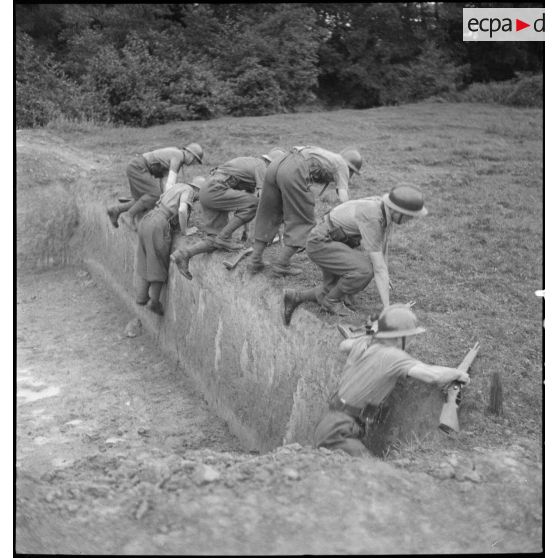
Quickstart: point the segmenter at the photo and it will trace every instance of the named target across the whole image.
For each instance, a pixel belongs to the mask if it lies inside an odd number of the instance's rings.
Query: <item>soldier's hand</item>
[[[190,236],[198,232],[198,228],[196,226],[192,226],[187,228],[184,234],[186,236]]]
[[[460,371],[458,371],[459,374],[456,380],[462,383],[467,384],[470,382],[470,377],[468,373]]]

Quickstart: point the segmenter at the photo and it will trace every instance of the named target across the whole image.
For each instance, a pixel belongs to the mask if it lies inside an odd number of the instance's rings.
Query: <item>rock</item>
[[[455,471],[453,467],[448,463],[442,463],[439,467],[430,473],[430,475],[440,480],[446,480],[455,477]]]
[[[471,482],[480,483],[482,480],[479,474],[474,470],[468,470],[470,471],[465,471],[463,474],[463,479],[471,481]]]
[[[194,474],[194,481],[198,484],[205,484],[213,482],[219,480],[221,476],[219,471],[208,465],[202,465],[197,468]]]
[[[283,470],[283,475],[289,480],[300,480],[300,474],[295,469],[289,468],[287,468]]]
[[[142,324],[139,318],[130,320],[125,328],[125,332],[126,336],[132,338],[141,335],[142,331]]]
[[[149,509],[149,505],[147,501],[146,500],[142,500],[135,513],[135,517],[138,521],[139,520],[143,517],[148,510]]]
[[[149,435],[149,431],[147,428],[141,427],[137,429],[137,433],[142,436],[147,436]]]

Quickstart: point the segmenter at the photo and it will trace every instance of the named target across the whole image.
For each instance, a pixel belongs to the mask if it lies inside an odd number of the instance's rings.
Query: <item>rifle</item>
[[[439,428],[448,435],[451,430],[459,433],[459,425],[457,411],[462,399],[462,389],[463,383],[458,381],[453,381],[446,390],[446,399],[441,411],[439,422]],[[479,349],[480,345],[477,341],[474,346],[469,351],[463,360],[457,368],[462,371],[467,372],[475,359]]]

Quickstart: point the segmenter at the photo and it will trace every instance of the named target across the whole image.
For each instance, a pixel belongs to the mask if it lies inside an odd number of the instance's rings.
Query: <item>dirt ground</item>
[[[500,451],[450,452],[437,462],[421,460],[419,455],[386,463],[374,458],[357,460],[341,453],[290,445],[264,455],[244,454],[221,420],[215,418],[175,362],[165,359],[145,332],[129,338],[124,330],[132,317],[113,295],[78,267],[19,276],[17,292],[17,428],[16,551],[23,553],[116,554],[288,554],[518,552],[541,550],[541,465],[532,457],[529,446],[516,445]]]

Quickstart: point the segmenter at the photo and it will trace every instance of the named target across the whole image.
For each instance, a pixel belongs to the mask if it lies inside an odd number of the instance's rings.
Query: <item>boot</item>
[[[189,262],[192,257],[198,254],[205,253],[211,253],[217,248],[208,240],[204,240],[186,249],[177,250],[171,254],[170,259],[172,261],[176,264],[181,274],[185,277],[190,280],[192,279],[192,275],[189,269]]]
[[[297,251],[299,247],[283,246],[277,259],[271,266],[272,273],[276,276],[288,276],[286,275],[294,276],[302,274],[302,269],[290,266],[290,259]]]
[[[150,301],[149,305],[146,307],[148,308],[155,313],[161,316],[165,315],[164,314],[164,309],[160,301]]]
[[[248,261],[247,265],[247,269],[251,274],[255,274],[261,272],[265,267],[263,259],[263,252],[266,247],[266,241],[255,240],[253,248],[255,248],[251,255]]]
[[[138,277],[137,282],[138,284],[136,298],[136,304],[144,306],[149,300],[149,282],[142,278]]]
[[[130,209],[134,205],[135,201],[133,200],[128,200],[127,202],[107,207],[107,213],[112,224],[114,228],[119,228],[118,218],[120,214]]]
[[[134,232],[137,232],[136,217],[139,214],[154,207],[153,197],[148,195],[142,195],[137,201],[131,202],[131,207],[127,211],[123,212],[121,219],[123,223],[129,229]]]
[[[148,306],[147,306],[150,310],[159,315],[162,316],[164,315],[164,310],[162,305],[160,301],[160,294],[163,287],[164,283],[159,281],[154,281],[150,283],[149,295],[151,299]]]
[[[322,301],[321,306],[322,310],[335,315],[342,316],[349,316],[354,313],[346,307],[340,300],[330,299],[327,295]]]
[[[316,290],[312,289],[304,291],[297,291],[293,289],[285,289],[283,292],[283,309],[282,314],[284,325],[289,326],[291,321],[292,315],[297,307],[303,302],[312,300],[316,302]]]
[[[214,246],[217,248],[228,250],[236,250],[244,248],[244,245],[237,243],[231,239],[233,232],[244,225],[244,221],[235,215],[230,220],[227,225],[223,228],[215,238],[211,239]]]
[[[193,276],[189,270],[189,266],[190,254],[185,250],[177,250],[170,255],[170,261],[175,263],[180,273],[189,280],[192,280]]]

